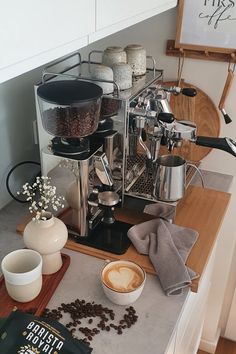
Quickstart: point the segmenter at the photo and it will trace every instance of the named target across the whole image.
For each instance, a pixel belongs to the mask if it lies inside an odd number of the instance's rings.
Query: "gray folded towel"
[[[148,214],[153,215],[166,220],[168,221],[172,221],[173,220],[175,216],[176,206],[168,204],[162,203],[152,203],[154,204],[150,204],[146,205],[143,211]]]
[[[166,295],[172,295],[181,294],[184,288],[190,285],[192,280],[198,277],[196,273],[185,265],[185,263],[190,252],[198,237],[198,232],[194,230],[172,224],[162,219],[158,218],[131,227],[128,232],[128,236],[132,243],[139,253],[148,255],[156,271],[163,289]]]

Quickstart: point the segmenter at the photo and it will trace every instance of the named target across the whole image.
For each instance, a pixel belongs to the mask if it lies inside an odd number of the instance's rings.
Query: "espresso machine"
[[[174,147],[178,147],[184,139],[206,146],[216,147],[236,155],[235,143],[230,139],[197,137],[195,123],[184,121],[177,121],[172,113],[169,102],[170,94],[183,94],[191,97],[196,95],[196,90],[163,86],[163,70],[157,70],[153,57],[147,57],[151,64],[145,75],[133,78],[133,87],[122,92],[116,82],[91,79],[91,66],[100,64],[89,60],[81,61],[80,53],[75,53],[52,64],[44,69],[41,82],[35,86],[38,133],[41,158],[42,175],[51,177],[53,185],[57,186],[57,192],[65,197],[65,207],[59,215],[67,226],[70,237],[76,242],[118,254],[124,253],[130,244],[126,231],[132,226],[115,220],[113,213],[115,207],[122,206],[129,197],[134,201],[161,202],[154,194],[156,162],[161,150],[161,144],[171,153]],[[114,84],[114,91],[110,94],[104,95],[97,84],[101,81]],[[77,61],[72,62],[75,56]]]
[[[167,189],[171,187],[165,181],[170,180],[170,176],[157,176],[159,157],[161,153],[161,147],[165,147],[165,154],[172,154],[174,150],[180,148],[184,140],[197,145],[219,149],[236,156],[236,142],[229,138],[208,137],[204,136],[197,136],[197,127],[194,122],[185,120],[176,120],[172,112],[169,102],[171,94],[183,94],[191,98],[197,95],[196,89],[191,88],[169,87],[164,86],[160,83],[155,83],[146,89],[131,102],[129,110],[128,134],[129,146],[126,156],[125,175],[125,186],[124,191],[125,195],[148,200],[155,202],[174,202],[175,206],[178,199],[169,198],[161,199],[160,194],[169,195]],[[166,167],[170,168],[168,173],[174,173],[173,167],[178,167],[173,164],[174,158],[169,158],[164,154],[166,162]],[[165,193],[156,193],[160,185],[165,189]],[[201,174],[197,167],[192,164],[188,164],[195,168]],[[175,161],[179,160],[176,157]]]

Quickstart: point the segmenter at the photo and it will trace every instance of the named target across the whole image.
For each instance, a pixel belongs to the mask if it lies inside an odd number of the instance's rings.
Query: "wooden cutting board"
[[[197,95],[194,97],[188,97],[181,94],[177,95],[171,95],[171,100],[170,104],[174,114],[177,120],[188,120],[196,123],[197,127],[197,135],[200,135],[214,137],[218,137],[220,130],[220,116],[219,112],[217,108],[213,102],[207,94],[199,88],[191,84],[187,83],[182,80],[180,86],[183,87],[191,87],[197,89]],[[174,153],[183,156],[186,160],[191,161],[201,161],[211,150],[211,148],[201,147],[189,142],[185,141],[180,148],[175,149]],[[164,85],[169,86],[175,86],[178,84],[174,81],[170,81],[165,83]]]

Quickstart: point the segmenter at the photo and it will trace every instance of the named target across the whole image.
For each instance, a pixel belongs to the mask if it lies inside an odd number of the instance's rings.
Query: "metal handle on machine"
[[[89,69],[89,73],[91,70],[90,71],[91,58],[92,54],[96,53],[103,54],[103,51],[99,50],[93,50],[89,52],[88,59]]]
[[[95,154],[94,159],[95,171],[98,177],[102,184],[106,185],[111,187],[113,185],[113,181],[112,174],[108,160],[105,154],[106,153],[99,152]]]
[[[147,58],[145,59],[150,59],[152,62],[153,68],[152,66],[151,71],[152,69],[155,76],[156,65],[156,61],[154,57],[149,55],[145,57]]]
[[[78,76],[80,76],[81,72],[80,72],[82,60],[81,59],[81,54],[79,52],[75,52],[61,59],[59,59],[48,65],[44,67],[42,74],[42,82],[44,83],[43,77],[44,79],[44,74],[48,72],[49,69],[61,63],[74,57],[74,56],[78,56],[78,63],[65,69],[65,71],[71,69],[76,66],[78,66],[79,72],[78,71]],[[54,72],[49,73],[52,75],[56,75],[56,73]]]
[[[56,73],[48,71],[44,71],[42,75],[42,83],[44,84],[46,80],[45,77],[48,75],[58,76],[71,78],[72,79],[81,79],[81,77],[75,75],[62,73]]]

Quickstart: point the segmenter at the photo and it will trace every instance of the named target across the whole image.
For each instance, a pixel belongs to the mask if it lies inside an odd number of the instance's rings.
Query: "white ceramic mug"
[[[114,77],[114,81],[119,85],[120,90],[124,90],[128,89],[132,87],[132,69],[130,65],[126,63],[117,63],[112,66],[112,68]]]
[[[138,44],[131,44],[127,46],[126,45],[125,49],[127,56],[127,62],[131,67],[133,71],[133,75],[136,76],[140,76],[145,74],[146,72],[146,52],[145,48]]]
[[[94,65],[91,72],[91,78],[99,80],[102,80],[113,81],[113,71],[109,66],[101,65]],[[113,83],[109,83],[101,81],[96,81],[95,83],[102,88],[103,92],[103,94],[109,94],[113,92],[114,91],[114,87]]]
[[[146,272],[137,264],[131,261],[125,260],[117,260],[107,263],[103,268],[101,274],[101,280],[103,289],[105,294],[110,301],[118,305],[127,305],[131,304],[137,300],[141,294],[144,287],[145,282],[146,278]]]
[[[108,47],[104,50],[102,58],[102,64],[107,66],[112,67],[115,63],[124,62],[126,63],[127,62],[127,58],[126,53],[121,47],[115,46],[111,46],[109,47]]]
[[[12,252],[5,256],[2,261],[1,266],[5,281],[6,288],[10,297],[15,300],[19,302],[28,302],[32,300],[38,296],[41,290],[42,286],[42,259],[41,255],[37,252],[33,250],[27,249],[21,249]]]

